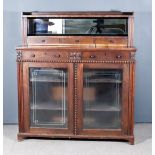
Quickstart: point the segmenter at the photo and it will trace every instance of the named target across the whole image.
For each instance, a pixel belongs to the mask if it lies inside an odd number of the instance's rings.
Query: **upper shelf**
[[[107,17],[113,16],[120,17],[128,17],[133,15],[133,12],[123,12],[115,10],[111,11],[79,11],[77,12],[73,11],[75,12],[71,11],[73,12],[69,11],[57,12],[41,12],[37,11],[31,12],[23,12],[23,16],[26,17],[38,17],[42,16],[51,17],[104,17],[102,16]]]
[[[99,11],[91,12],[86,12],[23,12],[22,16],[23,34],[23,40],[22,45],[29,46],[33,46],[46,45],[44,46],[53,45],[67,45],[71,46],[74,45],[93,46],[97,47],[98,45],[103,47],[101,48],[110,47],[115,47],[113,48],[122,47],[133,47],[133,27],[134,23],[133,18],[133,12],[108,11]]]

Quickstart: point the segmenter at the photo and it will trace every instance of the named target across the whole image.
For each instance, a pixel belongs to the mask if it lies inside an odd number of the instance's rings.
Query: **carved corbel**
[[[22,57],[22,51],[17,51],[17,61],[21,61]]]

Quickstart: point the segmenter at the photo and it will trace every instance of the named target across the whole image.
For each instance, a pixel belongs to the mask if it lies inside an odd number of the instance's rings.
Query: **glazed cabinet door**
[[[72,89],[73,91],[72,75],[73,69],[72,64],[62,63],[57,64],[57,63],[52,64],[46,63],[25,63],[24,66],[23,76],[24,78],[24,107],[25,129],[29,132],[36,132],[45,133],[47,132],[51,134],[72,134],[73,126],[72,127],[73,122],[72,117],[73,119],[73,94]]]
[[[115,136],[120,135],[127,134],[128,124],[128,87],[129,69],[128,64],[109,64],[97,63],[93,64],[85,63],[83,64],[79,64],[77,68],[78,72],[79,72],[77,80],[77,84],[78,108],[78,134],[87,135],[92,134],[90,135],[97,136],[101,135],[104,136]]]

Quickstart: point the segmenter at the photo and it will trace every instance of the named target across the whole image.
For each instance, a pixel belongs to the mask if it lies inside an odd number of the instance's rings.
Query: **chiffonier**
[[[135,54],[136,50],[133,45],[133,33],[134,21],[132,12],[108,11],[110,12],[22,12],[22,46],[17,47],[17,61],[18,93],[19,125],[18,141],[27,138],[50,138],[79,139],[97,139],[120,140],[127,141],[131,144],[134,144],[134,136],[133,132],[134,124],[134,95],[135,61]]]

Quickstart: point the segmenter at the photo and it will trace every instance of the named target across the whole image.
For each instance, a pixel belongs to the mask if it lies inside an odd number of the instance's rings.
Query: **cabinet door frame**
[[[77,97],[77,108],[78,106],[77,113],[77,127],[78,135],[104,136],[108,137],[116,136],[127,135],[128,131],[128,119],[129,115],[128,111],[129,101],[128,103],[129,97],[129,64],[117,63],[84,63],[82,64],[78,64],[77,69],[78,73],[77,74]],[[121,106],[122,104],[121,123],[121,129],[83,129],[83,103],[84,105],[83,98],[83,80],[84,68],[89,69],[122,69],[123,73],[122,86],[122,101]]]
[[[73,64],[69,63],[46,63],[30,62],[26,62],[24,63],[23,64],[23,98],[24,116],[23,114],[24,120],[24,128],[26,133],[32,133],[47,134],[51,134],[56,135],[54,134],[59,134],[64,135],[62,134],[72,135],[73,133],[73,126],[74,122],[73,117],[74,116],[73,111]],[[68,102],[67,106],[68,108],[68,128],[64,129],[59,128],[55,128],[37,127],[31,127],[30,124],[30,110],[29,85],[29,68],[32,68],[30,67],[35,68],[39,68],[37,67],[44,68],[62,68],[67,69],[68,73],[68,96],[67,94]]]

